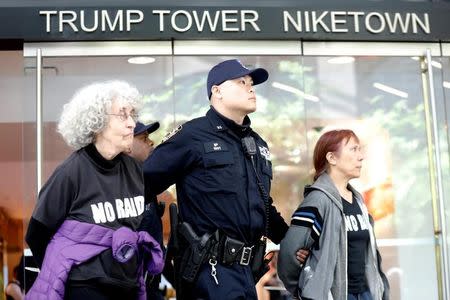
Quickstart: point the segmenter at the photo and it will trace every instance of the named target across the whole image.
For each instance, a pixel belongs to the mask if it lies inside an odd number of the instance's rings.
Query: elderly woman
[[[147,270],[151,273],[159,273],[162,269],[162,252],[157,242],[147,233],[136,231],[142,219],[144,210],[143,181],[141,165],[123,152],[128,152],[133,142],[133,132],[141,99],[138,91],[127,83],[118,81],[91,84],[81,89],[64,108],[57,128],[68,145],[75,150],[54,172],[42,188],[27,231],[26,239],[41,270],[40,274],[26,297],[32,299],[145,299],[145,288],[143,284],[143,273]],[[144,271],[142,257],[144,251],[150,252],[152,259],[148,261]]]
[[[326,132],[319,139],[314,149],[314,166],[315,170],[314,183],[305,187],[304,200],[292,216],[291,225],[281,244],[278,265],[279,275],[288,291],[296,298],[304,300],[310,299],[319,300],[387,300],[389,296],[389,285],[381,269],[381,259],[378,252],[371,218],[360,194],[348,183],[351,179],[360,177],[363,158],[358,138],[353,131],[344,129]],[[298,260],[296,252],[299,248],[310,249],[308,259],[302,254]]]

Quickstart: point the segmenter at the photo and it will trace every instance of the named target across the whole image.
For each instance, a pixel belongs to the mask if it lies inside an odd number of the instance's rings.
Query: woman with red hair
[[[361,196],[349,183],[351,179],[360,177],[363,158],[358,136],[351,130],[333,130],[322,135],[315,146],[313,159],[315,168],[314,183],[305,187],[304,200],[293,214],[289,230],[281,243],[278,263],[279,275],[288,291],[300,299],[325,300],[329,299],[340,300],[388,300],[389,285],[380,267],[381,261],[376,244],[373,228],[373,223]],[[300,261],[296,257],[296,251],[301,248],[305,249]]]

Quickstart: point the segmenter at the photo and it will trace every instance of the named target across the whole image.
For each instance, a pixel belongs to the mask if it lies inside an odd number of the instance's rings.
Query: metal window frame
[[[135,41],[131,42],[117,41],[85,42],[26,43],[24,45],[24,57],[36,57],[37,75],[36,81],[37,87],[36,99],[37,141],[37,188],[39,192],[42,181],[42,108],[42,58],[47,57],[118,56],[157,55],[206,55],[284,55],[307,56],[413,56],[428,57],[428,68],[431,69],[430,62],[432,56],[450,56],[450,43],[417,43],[395,42],[320,42],[293,40],[289,41],[257,40],[233,40],[227,41],[193,40],[191,41]],[[441,254],[437,248],[436,255],[444,254],[444,262],[449,260],[445,250]],[[443,299],[450,300],[448,294],[448,286],[445,287]],[[448,268],[444,267],[444,272],[442,280],[449,277]],[[441,190],[438,198],[439,204],[443,206]],[[432,119],[433,127],[437,126],[437,119]],[[442,189],[442,182],[437,181],[438,188]],[[433,218],[439,220],[442,215],[437,216],[433,213]],[[446,228],[441,228],[444,234]],[[448,247],[442,244],[438,247]],[[432,82],[432,77],[427,80]]]
[[[216,41],[201,40],[193,40],[189,41],[174,41],[174,51],[173,55],[298,55],[302,55],[301,42],[300,40],[296,41],[283,41],[261,40],[252,40],[254,41],[244,40]]]
[[[308,56],[396,56],[400,57],[405,56],[423,56],[427,49],[430,49],[432,56],[441,56],[441,48],[439,43],[416,43],[394,42],[303,42],[303,55]]]
[[[41,48],[43,57],[96,56],[127,56],[150,55],[172,55],[172,41],[142,41],[134,42],[112,41],[105,41],[103,42],[66,42],[44,43],[25,43],[23,52],[25,57],[36,57],[36,50]]]
[[[450,56],[450,43],[441,43],[442,52],[442,56]]]
[[[190,40],[177,40],[173,41],[131,41],[72,42],[36,43],[24,43],[24,57],[36,57],[36,48],[42,49],[42,57],[96,56],[125,56],[148,55],[203,55],[207,56],[218,55],[279,55],[320,56],[423,56],[428,48],[433,56],[450,56],[450,43],[417,43],[395,42],[323,42],[292,40],[285,41],[271,40]]]

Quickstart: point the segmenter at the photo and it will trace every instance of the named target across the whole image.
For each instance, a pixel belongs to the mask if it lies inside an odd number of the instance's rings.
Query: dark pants
[[[243,266],[236,264],[230,266],[216,265],[217,273],[217,277],[219,284],[217,284],[211,274],[211,267],[207,262],[202,268],[196,281],[193,285],[189,287],[189,295],[186,295],[185,299],[196,300],[207,300],[211,299],[220,300],[257,300],[257,296],[253,276],[249,266]]]
[[[357,294],[348,294],[348,300],[373,300],[372,295],[371,297],[370,291],[365,291],[365,292]]]
[[[67,284],[65,291],[65,300],[81,300],[79,299],[88,300],[108,300],[137,299],[137,290],[121,289],[113,286],[93,285],[75,285]]]
[[[159,289],[159,285],[161,278],[159,275],[154,278],[153,279],[151,283],[148,283],[146,284],[147,288],[146,290],[147,294],[147,299],[150,300],[164,300],[164,296],[163,291],[160,291]]]
[[[162,223],[161,219],[162,215],[158,210],[157,200],[152,197],[147,197],[150,199],[154,199],[146,206],[143,219],[139,227],[139,230],[147,231],[160,245],[165,254],[166,249],[163,244],[163,236]],[[147,300],[163,300],[163,293],[159,289],[160,276],[155,276],[157,277],[153,278],[151,283],[146,283],[147,291]]]

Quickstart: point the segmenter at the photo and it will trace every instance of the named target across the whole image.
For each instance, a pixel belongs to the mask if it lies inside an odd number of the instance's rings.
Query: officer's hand
[[[307,258],[309,254],[309,250],[303,249],[299,249],[296,253],[296,258],[300,263],[302,267]]]

